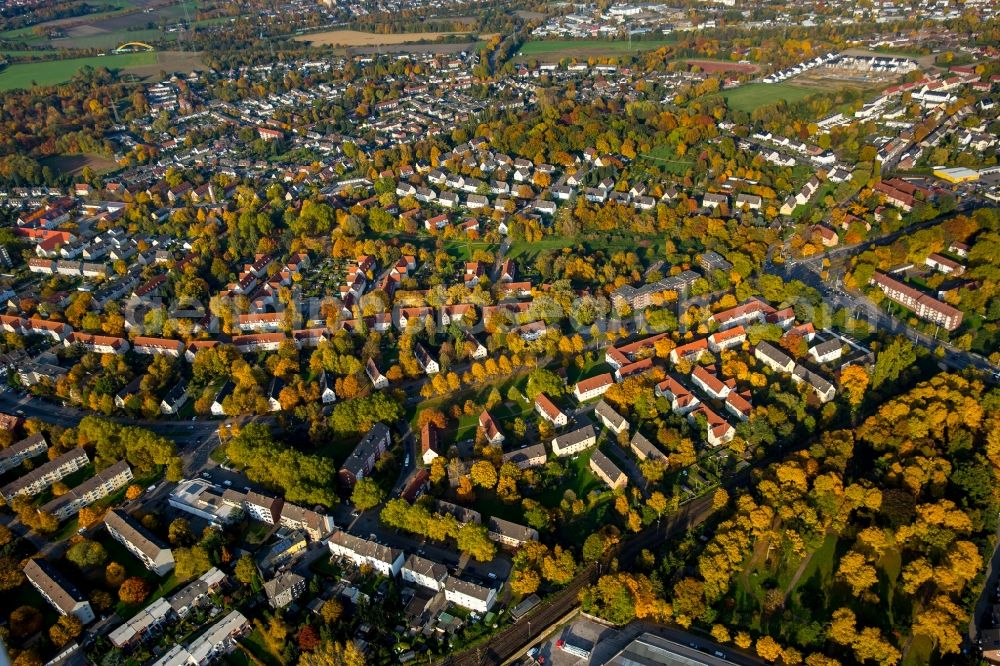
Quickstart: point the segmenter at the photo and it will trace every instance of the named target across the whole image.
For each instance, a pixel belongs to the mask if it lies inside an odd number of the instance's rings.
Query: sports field
[[[157,54],[152,52],[139,52],[128,54],[81,58],[12,65],[0,72],[0,90],[7,90],[32,87],[34,85],[53,85],[67,81],[81,68],[88,65],[95,68],[102,67],[113,69],[135,68],[157,64]]]
[[[817,90],[786,83],[767,84],[763,83],[754,83],[723,91],[723,95],[731,108],[744,111],[749,113],[761,106],[783,100],[790,102],[798,101],[817,92]]]
[[[639,52],[658,49],[674,43],[672,39],[642,40],[625,40],[585,39],[581,40],[542,40],[525,42],[518,54],[519,60],[534,58],[541,60],[556,61],[566,58],[577,58],[621,56]]]

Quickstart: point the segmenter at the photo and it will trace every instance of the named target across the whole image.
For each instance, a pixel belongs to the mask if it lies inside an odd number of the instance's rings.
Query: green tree
[[[83,540],[76,543],[69,548],[66,553],[66,559],[81,569],[86,569],[102,565],[107,559],[107,554],[103,546],[99,542],[88,540]]]
[[[877,389],[887,381],[894,381],[911,366],[916,362],[916,353],[911,342],[907,339],[902,337],[896,337],[877,354],[871,381],[873,389]]]
[[[359,511],[365,511],[375,507],[382,503],[385,499],[385,491],[369,476],[358,481],[355,485],[351,495],[351,501]]]
[[[255,593],[261,588],[260,576],[259,571],[253,557],[248,554],[244,554],[237,562],[234,570],[234,574],[237,580],[244,585],[249,585]]]

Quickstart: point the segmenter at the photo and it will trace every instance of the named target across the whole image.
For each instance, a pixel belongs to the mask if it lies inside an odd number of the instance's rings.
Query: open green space
[[[546,237],[536,241],[513,241],[506,255],[509,258],[520,259],[530,265],[540,253],[550,250],[559,250],[563,248],[582,246],[588,254],[601,251],[611,253],[623,251],[628,252],[636,252],[641,258],[662,257],[665,250],[665,236],[647,236],[626,233],[612,234],[593,235]]]
[[[12,65],[0,72],[0,90],[6,90],[58,84],[69,80],[83,67],[87,66],[114,69],[153,65],[157,63],[157,55],[153,51],[127,54],[79,58]]]
[[[677,176],[683,176],[693,169],[695,162],[686,158],[677,156],[675,152],[669,147],[665,145],[661,145],[652,149],[647,153],[639,155],[641,161],[645,161],[653,164],[660,169]]]
[[[787,83],[766,84],[762,83],[754,83],[723,91],[723,96],[730,108],[744,111],[749,113],[762,106],[782,100],[789,102],[799,101],[817,92],[816,90]]]
[[[496,244],[481,241],[461,240],[449,240],[445,242],[445,249],[451,255],[462,261],[470,261],[473,255],[477,250],[496,251]]]
[[[526,42],[521,48],[518,55],[521,60],[534,58],[555,61],[565,58],[581,58],[611,56],[624,56],[650,50],[655,50],[676,42],[672,39],[629,40],[621,39],[609,40],[601,39],[585,39],[581,40],[543,40]]]

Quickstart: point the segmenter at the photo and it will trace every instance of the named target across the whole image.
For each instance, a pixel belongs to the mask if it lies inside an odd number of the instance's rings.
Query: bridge
[[[148,44],[141,42],[128,42],[117,47],[113,52],[117,54],[139,51],[139,50],[150,51],[155,51],[154,47]]]

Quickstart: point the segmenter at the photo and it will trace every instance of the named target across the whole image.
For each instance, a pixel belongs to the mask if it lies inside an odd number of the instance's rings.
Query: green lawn
[[[744,111],[749,113],[762,106],[782,100],[793,102],[799,101],[817,92],[816,90],[787,83],[766,84],[762,83],[754,83],[727,90],[722,93],[730,108]]]
[[[557,61],[566,58],[583,58],[607,56],[622,56],[660,48],[675,43],[673,39],[627,40],[584,39],[580,40],[542,40],[525,42],[518,54],[519,59],[537,58],[542,60]]]
[[[663,257],[666,237],[660,236],[648,236],[623,233],[621,234],[583,235],[575,237],[549,236],[535,242],[517,241],[512,242],[507,257],[521,260],[530,265],[540,253],[549,250],[557,250],[568,247],[582,246],[586,252],[591,253],[600,251],[610,253],[623,251],[628,252],[635,252],[642,258]]]
[[[477,488],[475,501],[472,508],[482,513],[484,525],[491,516],[511,521],[520,524],[524,524],[524,517],[520,501],[512,503],[506,503],[499,499],[493,491],[488,491]]]
[[[445,250],[451,255],[462,261],[470,261],[474,253],[478,250],[495,251],[497,246],[494,244],[481,241],[449,240],[445,242]]]
[[[283,666],[283,661],[269,650],[259,629],[255,628],[252,632],[243,638],[240,642],[240,647],[267,666]]]
[[[565,467],[565,473],[557,486],[547,489],[538,496],[537,500],[547,507],[558,507],[564,496],[567,489],[574,492],[577,498],[585,499],[592,490],[600,490],[604,485],[593,473],[590,469],[589,464],[593,448],[569,460],[563,459]]]
[[[157,54],[152,52],[142,52],[113,56],[80,58],[13,65],[0,72],[0,90],[8,90],[31,87],[35,85],[55,85],[71,79],[81,67],[87,66],[117,69],[157,64]]]
[[[678,157],[668,146],[662,145],[654,148],[648,152],[638,156],[643,160],[653,163],[658,167],[672,174],[679,176],[685,175],[695,164],[694,160],[690,160]]]

